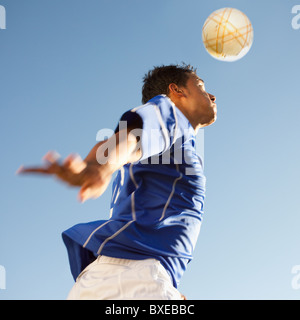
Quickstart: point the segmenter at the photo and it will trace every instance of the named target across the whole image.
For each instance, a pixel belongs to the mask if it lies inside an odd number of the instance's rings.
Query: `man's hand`
[[[22,166],[17,172],[17,174],[31,174],[53,175],[68,185],[73,186],[81,187],[79,194],[79,200],[83,202],[91,198],[97,198],[103,194],[110,182],[113,173],[118,170],[124,165],[128,163],[134,162],[139,160],[141,156],[141,151],[137,142],[136,136],[132,133],[130,128],[126,128],[115,134],[107,140],[102,141],[96,144],[84,160],[78,155],[69,155],[63,162],[59,161],[60,157],[56,152],[49,152],[44,156],[45,166],[37,167],[30,167],[26,168]]]
[[[109,184],[113,172],[111,172],[109,166],[99,164],[82,160],[80,156],[76,155],[69,155],[61,164],[59,161],[59,155],[55,152],[48,152],[43,159],[46,162],[44,166],[36,167],[28,167],[26,168],[22,166],[17,172],[17,174],[31,174],[52,175],[58,178],[58,179],[71,186],[81,187],[78,197],[79,201],[83,202],[91,198],[97,198],[103,194]]]

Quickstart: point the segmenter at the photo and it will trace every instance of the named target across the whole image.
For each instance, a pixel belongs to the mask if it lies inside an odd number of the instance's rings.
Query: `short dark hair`
[[[156,96],[162,94],[169,95],[169,84],[174,83],[180,86],[185,87],[189,74],[196,73],[196,69],[190,65],[184,64],[181,65],[175,65],[161,66],[155,67],[146,74],[143,79],[142,98],[142,103],[144,104],[151,99]]]

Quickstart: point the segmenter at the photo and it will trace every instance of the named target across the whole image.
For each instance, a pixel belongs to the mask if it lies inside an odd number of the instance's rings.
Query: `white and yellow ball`
[[[224,61],[235,61],[245,56],[249,51],[253,42],[253,27],[248,17],[242,12],[234,8],[223,8],[213,12],[206,20],[202,29],[202,39],[207,52],[216,59]]]

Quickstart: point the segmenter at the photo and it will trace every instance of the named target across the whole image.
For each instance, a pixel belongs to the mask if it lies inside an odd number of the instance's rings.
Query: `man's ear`
[[[169,84],[169,92],[173,94],[178,97],[180,97],[185,96],[184,92],[174,83],[170,83],[172,84]]]

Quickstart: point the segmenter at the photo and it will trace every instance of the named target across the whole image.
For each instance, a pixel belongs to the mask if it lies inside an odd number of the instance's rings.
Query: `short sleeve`
[[[163,95],[160,95],[150,100],[148,103],[133,109],[127,112],[121,117],[121,121],[127,121],[127,126],[133,126],[137,129],[135,133],[139,138],[142,154],[140,161],[144,160],[150,157],[158,155],[163,153],[171,147],[174,143],[177,140],[184,137],[184,131],[189,128],[189,123],[186,118],[177,112],[179,111],[169,98]]]

